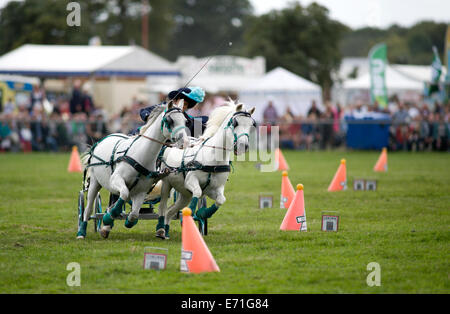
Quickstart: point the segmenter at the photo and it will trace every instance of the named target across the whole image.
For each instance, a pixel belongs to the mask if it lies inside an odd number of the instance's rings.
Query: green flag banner
[[[442,71],[442,64],[436,47],[434,45],[432,48],[434,56],[433,59],[431,66],[432,68],[432,83],[436,84],[439,83],[440,78]]]
[[[370,50],[369,55],[370,76],[371,80],[371,88],[370,92],[372,105],[377,102],[380,107],[383,108],[387,107],[388,100],[385,75],[387,64],[387,48],[386,44],[382,43],[375,46]]]
[[[442,64],[436,47],[434,46],[432,47],[433,53],[433,60],[431,65],[432,71],[431,83],[428,91],[429,95],[433,94],[435,92],[439,92],[439,83],[442,71]]]
[[[447,70],[446,81],[449,82],[450,82],[450,43],[450,25],[448,25],[446,34],[445,45],[446,60]]]

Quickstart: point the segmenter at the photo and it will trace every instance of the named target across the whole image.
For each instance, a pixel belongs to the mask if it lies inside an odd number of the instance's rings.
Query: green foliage
[[[68,27],[66,20],[69,13],[66,1],[56,0],[27,0],[22,2],[11,2],[0,11],[0,55],[27,43],[45,44],[86,45],[92,37],[99,36],[103,44],[110,45],[118,45],[141,44],[141,0],[118,0],[114,1],[104,0],[82,0],[78,1],[81,5],[81,27]],[[149,15],[149,37],[151,45],[151,49],[158,53],[167,52],[168,47],[166,38],[171,28],[171,16],[169,10],[172,0],[148,0],[151,7]]]
[[[246,44],[245,51],[248,56],[262,55],[266,58],[268,71],[280,65],[290,70],[321,85],[327,94],[332,85],[330,73],[338,68],[341,59],[341,55],[338,47],[341,36],[346,31],[346,27],[340,23],[331,19],[326,8],[315,3],[305,7],[295,3],[280,11],[272,11],[259,17],[253,18],[245,34]]]
[[[173,60],[180,55],[194,55],[198,57],[208,56],[214,54],[239,54],[244,44],[242,37],[249,18],[251,17],[252,12],[252,8],[248,0],[174,0],[174,4],[172,13],[174,17],[175,25],[169,40],[171,48],[168,57]],[[233,42],[232,47],[228,46],[228,42]]]
[[[441,55],[441,61],[443,59],[445,36],[447,25],[446,23],[437,23],[429,21],[424,21],[416,24],[409,28],[394,25],[386,29],[368,28],[364,28],[348,32],[344,35],[340,45],[340,49],[343,56],[352,56],[367,57],[371,47],[380,42],[385,42],[388,47],[388,59],[391,63],[429,65],[433,59],[432,46],[436,46]]]

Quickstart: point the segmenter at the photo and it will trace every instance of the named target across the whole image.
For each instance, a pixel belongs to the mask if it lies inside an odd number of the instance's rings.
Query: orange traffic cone
[[[219,272],[220,270],[195,224],[191,215],[192,211],[188,208],[184,208],[182,212],[183,216],[182,229],[182,242],[181,267],[181,271],[193,273],[212,272]]]
[[[275,160],[277,164],[276,170],[285,171],[289,170],[289,167],[280,149],[278,148],[276,148],[275,153]]]
[[[295,191],[288,177],[288,175],[287,171],[283,171],[282,176],[281,190],[280,203],[280,208],[287,209],[288,209],[295,195]]]
[[[68,172],[82,172],[80,157],[79,155],[77,146],[73,146],[71,155],[68,167]]]
[[[297,191],[293,200],[286,214],[280,227],[280,230],[290,230],[303,231],[307,231],[306,219],[306,215],[304,203],[303,185],[298,183],[297,187]]]
[[[381,172],[386,172],[388,167],[387,160],[387,149],[385,148],[383,148],[378,160],[374,167],[374,171]]]
[[[328,188],[328,191],[338,191],[345,190],[347,189],[346,168],[346,160],[342,159],[339,167],[333,179]]]

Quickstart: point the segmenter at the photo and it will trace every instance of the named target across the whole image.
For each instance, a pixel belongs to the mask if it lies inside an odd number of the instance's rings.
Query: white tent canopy
[[[0,74],[14,74],[45,77],[78,76],[136,76],[161,75],[178,76],[181,74],[175,66],[161,57],[137,46],[72,46],[50,45],[37,45],[27,44],[16,49],[0,57]]]
[[[322,102],[322,90],[319,86],[283,68],[277,67],[258,80],[256,80],[249,86],[245,86],[239,94],[239,100],[243,102],[249,107],[256,106],[255,118],[258,122],[263,120],[263,113],[269,101],[272,101],[277,110],[279,116],[283,116],[288,106],[294,114],[305,116],[311,105],[314,100],[320,107]]]
[[[424,86],[423,81],[409,77],[404,75],[398,71],[392,66],[388,65],[385,72],[386,84],[388,90],[423,90]],[[370,89],[370,73],[366,73],[361,76],[355,79],[345,81],[343,84],[344,89]]]
[[[431,66],[405,65],[388,65],[386,69],[386,85],[388,90],[412,90],[423,91],[425,82],[431,82]],[[345,81],[343,84],[344,89],[370,89],[370,73],[366,73],[355,79]],[[445,76],[445,68],[444,72],[441,76],[441,81]]]
[[[387,66],[386,69],[385,75],[387,91],[389,96],[396,95],[405,101],[418,101],[423,94],[426,81],[430,83],[432,74],[430,66],[412,65],[401,65],[393,64]],[[371,85],[370,74],[368,72],[355,79],[344,81],[343,84],[335,89],[335,100],[347,104],[355,102],[366,102],[370,101],[370,87]],[[441,75],[441,79],[443,82],[446,73],[444,67]]]

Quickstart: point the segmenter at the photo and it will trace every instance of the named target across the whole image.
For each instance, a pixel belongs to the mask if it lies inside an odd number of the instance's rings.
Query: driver
[[[197,117],[193,117],[185,112],[194,107],[199,103],[204,102],[205,93],[203,89],[199,87],[185,87],[174,91],[171,91],[168,95],[168,99],[175,102],[183,98],[184,102],[183,112],[187,120],[186,126],[190,131],[190,135],[197,137],[201,135],[199,134],[194,134],[194,130],[201,130],[202,134],[207,125],[208,116]],[[146,123],[149,116],[152,111],[157,105],[152,105],[154,106],[147,107],[140,110],[140,118]],[[199,126],[195,127],[196,124],[201,124],[201,129]],[[133,133],[134,135],[137,130]]]

